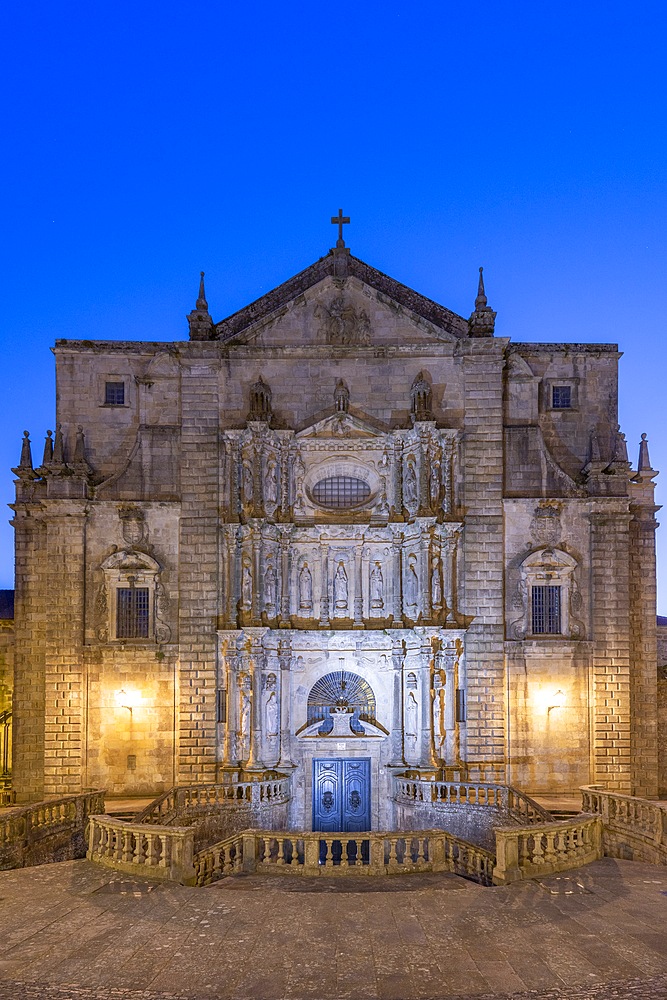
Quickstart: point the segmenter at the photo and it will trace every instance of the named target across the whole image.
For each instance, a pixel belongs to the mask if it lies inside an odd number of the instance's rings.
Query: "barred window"
[[[105,382],[105,404],[110,405],[124,405],[125,401],[125,395],[124,391],[125,387],[124,382],[113,381],[113,382]]]
[[[144,587],[130,587],[117,589],[116,638],[149,638],[149,589]]]
[[[561,634],[561,587],[550,585],[537,585],[532,587],[532,634]]]
[[[552,388],[552,409],[568,409],[572,407],[571,394],[571,386],[567,385],[554,385]]]
[[[320,506],[336,509],[353,508],[368,500],[371,495],[371,489],[365,481],[354,477],[344,476],[335,476],[321,480],[313,486],[312,493],[313,498]]]

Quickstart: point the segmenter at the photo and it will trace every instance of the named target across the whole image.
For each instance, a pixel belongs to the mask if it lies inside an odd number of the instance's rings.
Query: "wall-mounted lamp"
[[[562,690],[558,689],[550,698],[551,703],[548,707],[547,711],[549,713],[554,709],[562,708],[565,703],[565,695]]]
[[[140,703],[140,696],[135,692],[126,692],[123,688],[115,692],[115,696],[116,706],[127,709],[132,716],[134,706],[135,707]]]

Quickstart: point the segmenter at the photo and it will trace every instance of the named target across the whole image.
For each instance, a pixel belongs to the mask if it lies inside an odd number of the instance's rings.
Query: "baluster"
[[[169,844],[168,835],[164,834],[158,834],[156,839],[158,843],[160,853],[159,857],[158,866],[164,868],[168,867],[168,846]]]
[[[355,843],[354,838],[341,838],[340,842],[341,846],[341,853],[340,866],[344,868],[350,867],[349,858],[350,847]]]
[[[333,867],[333,838],[325,838],[326,852],[324,860],[324,867]]]
[[[423,867],[427,860],[427,838],[417,838],[417,857],[416,862],[419,867]]]
[[[389,837],[389,859],[388,864],[390,869],[395,869],[399,867],[398,848],[398,838],[394,837]]]
[[[132,862],[133,857],[132,832],[123,828],[121,831],[122,841],[122,862]]]
[[[277,840],[278,850],[276,862],[277,865],[285,865],[284,840],[282,836],[278,836]]]
[[[234,865],[233,869],[235,873],[240,873],[243,869],[243,861],[242,842],[240,839],[235,846],[235,850]]]
[[[533,847],[532,856],[530,860],[532,864],[539,865],[544,863],[544,855],[542,845],[542,833],[536,833],[533,837]]]

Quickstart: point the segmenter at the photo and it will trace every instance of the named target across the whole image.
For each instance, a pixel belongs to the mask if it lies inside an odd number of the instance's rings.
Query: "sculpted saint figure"
[[[241,588],[242,596],[242,606],[244,610],[250,609],[252,605],[252,591],[253,587],[252,582],[252,574],[250,562],[245,560],[242,567],[242,584]]]
[[[432,707],[433,717],[433,736],[436,755],[439,756],[444,739],[444,692],[441,686],[436,686],[433,692],[433,703]]]
[[[249,691],[243,690],[241,693],[240,730],[241,739],[245,743],[249,736],[250,732],[250,723],[251,699]]]
[[[251,502],[254,494],[254,479],[252,466],[249,460],[244,460],[242,473],[244,498],[246,502]]]
[[[414,506],[417,502],[417,483],[415,467],[413,462],[409,461],[406,466],[406,470],[404,482],[404,499],[406,507]]]
[[[265,707],[266,731],[267,736],[271,737],[278,735],[278,704],[275,690],[269,694]]]
[[[430,477],[430,488],[431,502],[433,506],[437,505],[440,489],[440,462],[436,460],[431,464]]]
[[[433,566],[431,582],[431,594],[432,606],[434,609],[438,609],[442,607],[442,587],[440,561],[436,559]]]
[[[371,607],[375,609],[381,609],[383,606],[383,578],[380,563],[376,562],[373,570],[371,574],[370,584],[371,602]]]
[[[312,610],[312,576],[307,563],[305,561],[299,575],[299,608],[305,610]]]
[[[348,602],[348,579],[342,560],[338,565],[334,579],[334,599],[335,607],[340,610],[347,608]]]
[[[416,606],[418,602],[418,578],[413,564],[411,563],[408,567],[406,574],[406,604],[409,606]]]
[[[264,579],[265,589],[265,601],[268,606],[275,606],[277,601],[277,577],[276,570],[271,562],[266,570]]]
[[[277,503],[278,493],[277,468],[275,461],[270,458],[267,468],[265,482],[265,498],[268,503],[273,505]]]
[[[417,700],[413,692],[409,690],[407,698],[405,713],[406,721],[405,726],[406,735],[417,737],[417,727],[418,705]]]

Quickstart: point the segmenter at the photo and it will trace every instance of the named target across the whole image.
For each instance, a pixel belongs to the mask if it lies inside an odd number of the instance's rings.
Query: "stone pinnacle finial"
[[[472,337],[484,337],[493,336],[494,332],[496,313],[488,306],[483,277],[483,267],[479,267],[478,292],[475,301],[475,309],[469,319],[469,335]]]
[[[32,471],[33,467],[32,462],[31,449],[31,445],[29,437],[29,433],[26,429],[22,442],[21,453],[19,469]]]
[[[213,331],[213,322],[208,310],[208,304],[205,296],[204,281],[204,273],[203,270],[200,274],[199,294],[196,303],[195,309],[187,315],[189,326],[190,340],[208,340],[213,339],[212,335]]]
[[[62,426],[59,422],[57,425],[53,455],[53,463],[61,466],[65,464],[64,449]]]
[[[487,299],[485,293],[483,274],[483,268],[481,265],[479,268],[478,293],[475,302],[475,308],[477,312],[487,307]]]
[[[196,309],[199,310],[208,311],[208,304],[205,297],[204,280],[205,272],[201,271],[200,276],[199,295],[196,304]]]
[[[641,438],[638,463],[638,473],[653,471],[651,464],[649,455],[647,435],[646,433],[642,433]]]
[[[46,466],[51,464],[53,457],[53,441],[52,437],[53,433],[52,430],[47,430],[46,434],[42,465]]]

